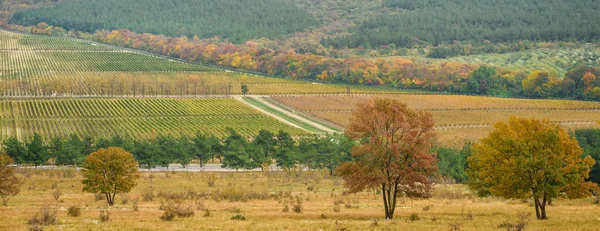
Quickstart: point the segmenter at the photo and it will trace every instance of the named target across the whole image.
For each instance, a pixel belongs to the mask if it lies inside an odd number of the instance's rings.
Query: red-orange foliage
[[[393,219],[397,198],[401,196],[425,198],[430,196],[432,184],[429,179],[437,170],[435,154],[430,152],[432,142],[435,137],[434,128],[434,122],[430,113],[410,110],[404,103],[390,99],[374,99],[358,105],[358,109],[354,112],[347,133],[349,137],[360,140],[360,144],[353,149],[352,153],[355,159],[353,162],[347,162],[341,165],[337,170],[343,177],[346,186],[352,192],[358,192],[368,188],[377,187],[382,190],[386,219]]]

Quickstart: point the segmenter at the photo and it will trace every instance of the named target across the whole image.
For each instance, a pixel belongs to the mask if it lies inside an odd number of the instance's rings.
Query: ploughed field
[[[244,136],[254,136],[260,129],[267,129],[275,132],[283,130],[295,135],[303,134],[303,131],[284,124],[255,110],[236,100],[225,98],[182,99],[144,99],[132,98],[98,99],[84,99],[66,98],[68,99],[6,100],[0,101],[1,134],[0,139],[15,137],[22,139],[27,139],[37,133],[48,139],[59,136],[67,136],[71,134],[76,134],[82,137],[90,135],[95,138],[107,138],[117,135],[140,139],[150,138],[160,134],[171,134],[177,136],[181,134],[193,135],[199,131],[221,137],[225,135],[227,126],[233,128]]]
[[[410,108],[424,110],[432,113],[438,132],[439,140],[442,144],[453,145],[461,145],[465,141],[473,141],[483,137],[492,130],[492,124],[501,121],[507,121],[510,116],[529,117],[541,119],[547,119],[552,122],[561,124],[568,129],[597,127],[597,122],[600,118],[600,103],[596,102],[571,101],[567,100],[544,100],[512,99],[472,96],[440,95],[400,95],[393,95],[307,96],[278,96],[273,99],[301,111],[346,127],[349,125],[352,112],[358,103],[375,97],[394,98],[406,103]]]
[[[28,221],[46,205],[51,214],[56,210],[57,224],[44,227],[44,230],[303,230],[407,230],[450,230],[458,226],[460,230],[506,230],[507,225],[517,223],[519,212],[533,215],[525,230],[571,230],[592,231],[600,227],[600,217],[597,204],[593,204],[593,199],[567,200],[560,199],[553,201],[554,206],[548,206],[549,221],[535,221],[533,204],[529,201],[511,200],[492,198],[478,198],[463,185],[437,185],[432,199],[422,200],[399,199],[394,220],[382,220],[384,213],[381,195],[371,190],[357,194],[344,195],[343,180],[320,171],[262,172],[231,172],[227,173],[189,172],[166,172],[144,173],[133,191],[125,195],[117,195],[114,206],[109,208],[102,196],[82,192],[81,175],[73,169],[51,170],[19,169],[19,176],[24,179],[20,194],[9,199],[8,206],[0,206],[0,230],[12,231],[29,229]],[[171,205],[194,213],[189,217],[176,217],[170,221],[164,221],[159,218],[165,211],[160,209]],[[78,206],[81,210],[81,216],[72,217],[67,214],[70,206]],[[100,212],[104,209],[108,210],[110,221],[100,223]],[[246,220],[231,220],[239,214]],[[214,187],[208,186],[212,179]],[[295,212],[299,201],[299,212]]]

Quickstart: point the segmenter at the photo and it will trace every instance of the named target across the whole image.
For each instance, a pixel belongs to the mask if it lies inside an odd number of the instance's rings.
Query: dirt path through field
[[[245,96],[254,99],[258,101],[265,106],[271,108],[269,109],[275,110],[283,114],[288,117],[292,118],[297,121],[307,124],[316,129],[323,131],[327,133],[333,133],[337,132],[327,127],[307,119],[286,110],[263,99],[268,96],[261,96],[253,95],[251,96]],[[304,128],[300,125],[286,119],[273,113],[267,111],[244,100],[242,96],[233,96],[233,98],[253,108],[282,122],[289,125],[294,127],[299,128],[308,132],[312,132]]]

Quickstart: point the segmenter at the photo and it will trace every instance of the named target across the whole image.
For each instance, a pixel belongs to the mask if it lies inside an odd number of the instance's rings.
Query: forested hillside
[[[353,31],[351,35],[323,41],[338,48],[347,47],[377,47],[390,44],[401,47],[411,47],[416,44],[423,43],[451,43],[455,41],[469,41],[477,43],[487,40],[494,42],[511,42],[521,40],[544,41],[572,40],[583,41],[590,41],[597,40],[600,35],[600,16],[599,12],[600,6],[596,0],[526,0],[485,1],[479,0],[425,0],[421,1],[407,0],[385,0],[382,7],[390,7],[402,9],[405,13],[391,13],[371,18]]]
[[[190,37],[195,35],[207,38],[217,36],[239,43],[254,38],[275,38],[295,32],[300,31],[317,24],[316,19],[303,9],[297,7],[292,4],[277,0],[253,0],[249,1],[229,0],[214,1],[210,0],[67,0],[49,7],[16,12],[12,18],[12,23],[27,25],[33,25],[44,22],[54,26],[60,26],[68,30],[76,30],[88,32],[93,32],[99,29],[120,29],[125,28],[138,32],[145,32],[173,36],[186,35]]]

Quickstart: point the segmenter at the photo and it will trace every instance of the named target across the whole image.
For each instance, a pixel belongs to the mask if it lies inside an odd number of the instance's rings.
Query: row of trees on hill
[[[241,43],[251,39],[260,38],[278,38],[317,25],[317,21],[306,11],[292,4],[274,0],[260,0],[246,1],[224,0],[219,1],[203,0],[106,0],[100,1],[72,0],[55,4],[51,7],[44,7],[32,10],[18,11],[13,14],[11,22],[28,26],[44,22],[70,30],[75,30],[93,33],[97,30],[109,30],[125,28],[139,32],[145,32],[170,36],[199,36],[203,38],[221,37],[235,43]]]
[[[360,46],[368,48],[393,44],[398,47],[412,47],[419,44],[430,44],[451,43],[455,41],[471,41],[479,45],[482,41],[500,42],[513,42],[521,40],[540,41],[597,41],[600,34],[600,26],[597,22],[600,18],[597,13],[600,8],[595,0],[534,0],[522,1],[516,0],[494,1],[466,0],[429,0],[423,1],[401,0],[385,0],[384,5],[391,7],[407,10],[407,13],[391,13],[371,18],[355,29],[351,35],[330,39],[327,43],[339,48]]]
[[[314,55],[299,54],[291,50],[282,50],[252,41],[247,42],[241,46],[216,40],[182,37],[178,38],[135,33],[127,30],[115,30],[113,31],[99,31],[92,35],[69,32],[71,36],[82,37],[109,44],[143,50],[195,62],[208,63],[243,70],[259,72],[277,76],[287,76],[295,79],[335,83],[393,87],[393,88],[497,96],[545,98],[551,97],[596,100],[600,99],[600,83],[597,79],[599,67],[584,63],[573,66],[563,79],[551,73],[536,72],[530,73],[508,71],[485,66],[469,65],[452,62],[437,64],[431,64],[421,61],[398,58],[392,60],[386,59],[371,60],[360,58],[337,59]],[[45,29],[31,26],[37,30]],[[587,82],[582,79],[587,78]]]

